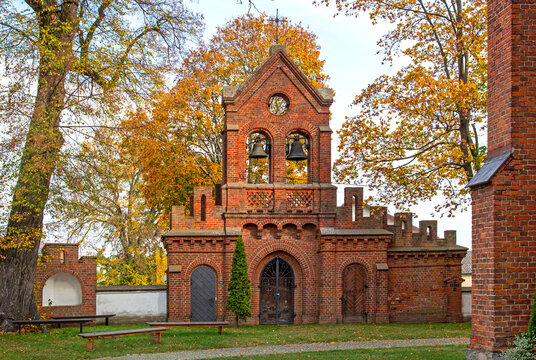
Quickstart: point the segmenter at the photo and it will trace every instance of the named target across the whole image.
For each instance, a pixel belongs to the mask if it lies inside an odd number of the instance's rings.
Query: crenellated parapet
[[[221,193],[218,187],[195,187],[192,195],[190,198],[190,203],[188,207],[182,206],[173,206],[170,217],[170,230],[185,229],[196,229],[200,230],[211,229],[218,229],[223,227],[222,215],[225,209],[221,204]]]
[[[386,206],[372,206],[365,204],[363,199],[364,193],[363,188],[359,187],[346,187],[344,194],[344,204],[336,209],[337,218],[335,222],[336,228],[353,229],[384,229],[392,234],[391,247],[421,247],[426,248],[456,245],[456,231],[452,230],[448,230],[444,232],[443,238],[439,237],[437,229],[437,220],[423,220],[419,221],[418,226],[414,226],[414,214],[409,212],[398,212],[393,215],[389,214]]]

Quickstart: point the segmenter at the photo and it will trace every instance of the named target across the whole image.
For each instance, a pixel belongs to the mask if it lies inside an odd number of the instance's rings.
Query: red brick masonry
[[[42,289],[48,279],[53,276],[60,273],[66,273],[75,277],[81,285],[82,295],[82,304],[71,306],[44,306],[43,308],[48,316],[63,316],[96,315],[96,257],[92,256],[86,256],[79,258],[78,251],[78,245],[74,244],[68,244],[50,243],[43,247],[41,259],[44,262],[38,266],[36,270],[35,281],[35,294],[37,306],[42,304]]]
[[[437,236],[437,221],[419,221],[419,228],[413,226],[412,214],[396,213],[391,225],[385,207],[370,208],[370,216],[364,216],[363,188],[345,188],[344,205],[336,206],[336,187],[331,184],[331,136],[329,108],[333,100],[329,89],[315,89],[288,56],[282,45],[272,46],[270,57],[239,87],[224,88],[223,103],[226,113],[224,139],[223,182],[221,188],[198,187],[194,189],[192,212],[186,216],[184,207],[173,207],[170,231],[162,237],[168,253],[168,320],[189,321],[191,316],[190,291],[191,275],[196,268],[203,265],[213,269],[216,276],[216,320],[230,320],[233,316],[224,308],[235,240],[240,234],[244,239],[251,282],[253,313],[250,323],[259,323],[260,301],[259,278],[265,265],[276,256],[291,265],[295,279],[293,298],[294,323],[338,323],[349,320],[342,317],[343,273],[349,265],[358,264],[365,270],[364,297],[360,299],[367,315],[359,321],[383,323],[394,322],[457,322],[462,320],[461,303],[461,260],[468,249],[456,245],[456,231],[446,231],[443,239]],[[246,184],[247,135],[258,131],[265,133],[271,142],[270,184]],[[308,184],[294,185],[285,183],[285,138],[297,130],[309,138]],[[277,116],[268,111],[268,100],[275,94],[283,94],[289,101],[290,105],[287,114]],[[206,208],[200,206],[202,197],[206,198]]]
[[[536,289],[536,36],[536,5],[535,1],[489,0],[488,5],[488,78],[488,160],[476,177],[481,181],[471,181],[473,204],[473,239],[472,336],[467,355],[468,359],[495,359],[514,337],[527,329],[532,294]],[[489,170],[483,172],[488,176],[480,175],[487,165]]]

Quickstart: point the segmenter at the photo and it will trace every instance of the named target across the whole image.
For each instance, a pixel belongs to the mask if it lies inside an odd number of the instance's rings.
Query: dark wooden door
[[[295,288],[293,271],[291,267],[287,262],[277,256],[272,260],[263,268],[260,279],[260,324],[292,324],[294,319],[294,288]]]
[[[191,299],[190,303],[191,307],[191,322],[198,322],[215,321],[215,274],[212,268],[205,266],[200,266],[193,271],[191,278]]]
[[[367,323],[366,300],[366,291],[367,289],[366,274],[364,267],[358,264],[351,264],[344,269],[343,278],[343,291],[342,302],[343,322],[350,323]]]

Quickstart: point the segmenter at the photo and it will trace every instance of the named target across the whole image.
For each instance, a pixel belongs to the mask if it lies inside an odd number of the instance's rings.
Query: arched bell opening
[[[309,138],[305,133],[297,131],[288,135],[286,139],[286,183],[291,184],[308,184],[309,153],[310,146],[309,143]]]
[[[271,182],[271,145],[269,136],[262,132],[253,132],[248,136],[246,148],[247,152],[246,162],[247,182],[251,184],[265,184]]]

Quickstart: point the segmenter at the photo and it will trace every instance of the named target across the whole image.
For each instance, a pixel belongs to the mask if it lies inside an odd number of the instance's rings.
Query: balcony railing
[[[269,190],[251,189],[247,191],[248,210],[268,210],[273,209],[274,203],[274,193],[272,189]]]
[[[291,210],[295,210],[308,211],[313,209],[313,190],[287,190],[287,207]]]
[[[283,187],[276,188],[264,189],[247,189],[247,210],[257,212],[271,211],[280,212],[309,212],[313,211],[314,205],[314,193],[312,189],[291,189]]]

